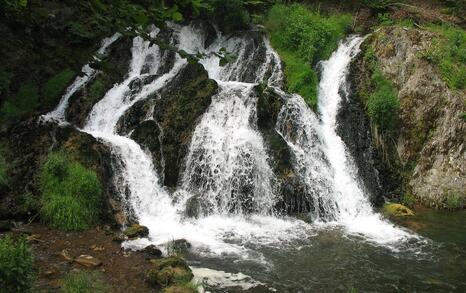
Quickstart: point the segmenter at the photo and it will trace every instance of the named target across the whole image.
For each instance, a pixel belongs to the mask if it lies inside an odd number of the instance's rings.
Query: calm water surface
[[[389,248],[372,244],[355,236],[349,236],[338,228],[317,229],[313,235],[290,244],[275,247],[255,245],[244,247],[253,253],[247,259],[231,256],[209,258],[193,255],[187,256],[193,266],[224,271],[230,273],[240,273],[252,277],[243,279],[244,282],[258,282],[263,283],[245,291],[248,292],[454,292],[466,292],[466,211],[450,213],[430,211],[419,211],[415,217],[395,220],[397,224],[404,226],[422,236],[422,241],[414,240],[394,248]],[[245,292],[244,287],[230,285],[230,287],[214,286],[205,288],[210,292]]]

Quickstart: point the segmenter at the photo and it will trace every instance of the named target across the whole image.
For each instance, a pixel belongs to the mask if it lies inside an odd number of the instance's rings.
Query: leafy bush
[[[84,271],[79,272],[69,273],[64,279],[62,283],[62,292],[67,293],[98,293],[109,292],[109,288],[103,283],[101,274],[97,272],[91,271],[92,272]]]
[[[458,27],[446,25],[430,25],[429,29],[438,33],[439,37],[435,39],[431,50],[425,52],[423,56],[429,61],[437,65],[443,79],[451,89],[466,89],[466,31]]]
[[[30,292],[31,287],[34,279],[33,262],[33,257],[27,245],[27,242],[25,238],[20,238],[15,241],[8,236],[0,237],[0,293],[23,292]]]
[[[350,26],[351,20],[350,15],[325,16],[311,10],[302,5],[296,4],[287,6],[279,4],[272,7],[267,16],[265,24],[267,31],[269,32],[272,45],[280,55],[286,65],[285,74],[287,79],[289,91],[296,92],[305,98],[309,105],[314,107],[317,103],[317,81],[316,74],[311,67],[321,60],[327,59],[336,48],[339,40],[343,38]]]
[[[18,119],[23,117],[34,112],[38,108],[39,104],[39,100],[38,87],[31,83],[26,83],[21,86],[17,95],[12,97],[8,97],[1,107],[0,112],[1,116],[0,120],[3,122],[10,120]]]
[[[95,172],[87,169],[79,163],[71,160],[63,153],[52,153],[48,158],[43,168],[40,181],[42,196],[41,217],[44,222],[53,227],[66,230],[80,230],[89,228],[94,225],[99,221],[102,202],[102,186]]]
[[[43,92],[43,100],[46,105],[52,106],[58,103],[59,98],[63,95],[65,90],[72,80],[75,75],[73,71],[69,69],[65,69],[52,77],[47,81],[44,87]]]

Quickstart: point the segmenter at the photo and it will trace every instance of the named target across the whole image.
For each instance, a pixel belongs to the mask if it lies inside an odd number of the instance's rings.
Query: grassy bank
[[[287,81],[287,87],[290,92],[295,92],[301,95],[311,107],[315,108],[317,104],[317,84],[318,80],[316,71],[313,68],[318,61],[328,59],[330,55],[336,48],[339,42],[349,30],[352,19],[350,15],[345,14],[337,15],[324,15],[300,4],[287,5],[277,4],[272,7],[266,17],[265,24],[267,30],[269,34],[272,45],[277,51],[285,64],[285,74]]]

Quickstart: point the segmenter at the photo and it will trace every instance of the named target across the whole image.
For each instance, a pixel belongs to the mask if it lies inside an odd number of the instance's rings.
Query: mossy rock
[[[163,290],[163,293],[196,293],[199,292],[194,289],[186,286],[180,285],[173,285],[175,286],[171,286]]]
[[[405,206],[401,204],[393,203],[386,203],[383,208],[384,214],[391,216],[397,217],[414,216],[414,212]]]
[[[171,257],[151,260],[152,266],[146,273],[146,278],[149,283],[153,286],[157,286],[166,287],[172,285],[179,285],[188,283],[194,277],[192,272],[185,260],[177,256],[173,256]]]
[[[124,231],[124,235],[131,239],[131,238],[146,237],[149,235],[149,231],[147,227],[137,224],[135,224],[131,226]]]

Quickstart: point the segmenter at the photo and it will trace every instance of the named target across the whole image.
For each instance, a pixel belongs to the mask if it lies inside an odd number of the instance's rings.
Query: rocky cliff
[[[385,161],[379,165],[381,173],[392,177],[392,183],[399,177],[398,189],[392,187],[391,191],[399,195],[412,194],[420,204],[435,207],[446,207],[454,203],[459,207],[463,205],[466,187],[466,155],[465,150],[466,124],[463,116],[466,110],[466,91],[462,89],[451,89],[442,77],[437,66],[428,61],[425,53],[430,51],[439,37],[437,33],[416,27],[390,26],[376,30],[366,41],[365,49],[375,57],[379,69],[385,78],[392,82],[398,93],[399,107],[397,130],[391,135],[381,135],[372,124],[372,138]],[[370,64],[365,56],[361,56],[357,62],[355,82],[358,93],[364,101],[371,76]],[[393,172],[393,168],[398,168],[397,172]]]

